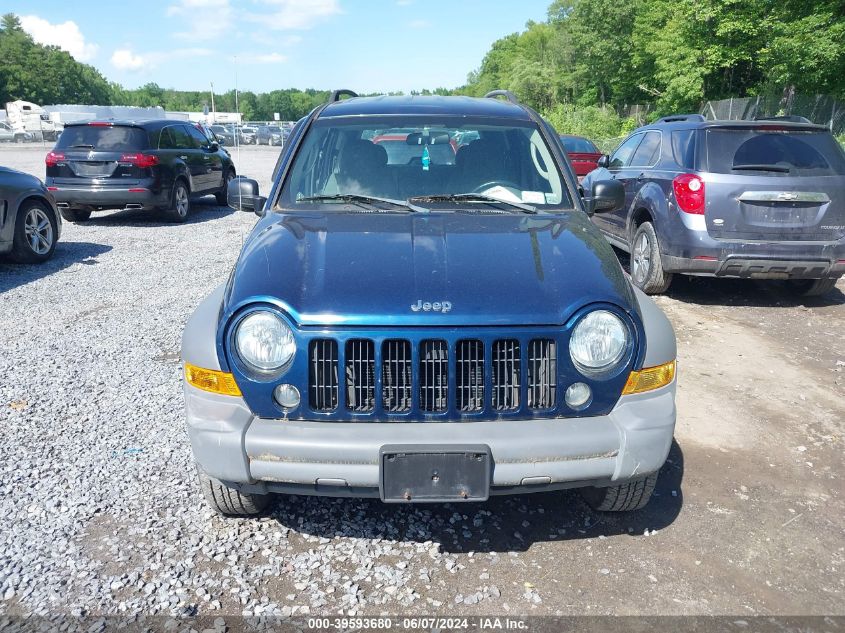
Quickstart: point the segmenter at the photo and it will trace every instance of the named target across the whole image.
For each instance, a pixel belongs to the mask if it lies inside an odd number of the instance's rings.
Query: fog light
[[[579,382],[573,384],[568,387],[565,393],[565,400],[567,405],[571,408],[577,410],[585,408],[589,404],[592,395],[590,387],[584,383]]]
[[[295,386],[288,384],[280,384],[274,390],[274,398],[280,407],[287,409],[292,409],[297,407],[300,403],[300,394],[298,390]]]

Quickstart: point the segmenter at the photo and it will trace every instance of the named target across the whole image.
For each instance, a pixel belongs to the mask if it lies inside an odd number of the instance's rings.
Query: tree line
[[[845,99],[845,4],[840,0],[613,0],[553,0],[544,22],[529,22],[524,30],[495,41],[477,69],[469,74],[466,85],[452,89],[439,88],[432,93],[480,95],[504,87],[547,116],[561,132],[579,131],[603,138],[623,133],[635,123],[616,114],[629,104],[648,104],[651,116],[682,111],[697,111],[704,100],[789,93],[824,94]],[[0,103],[19,98],[42,103],[83,103],[155,106],[178,111],[198,111],[211,106],[209,92],[166,89],[153,83],[131,90],[107,81],[94,67],[80,63],[56,47],[38,45],[23,31],[16,16],[7,13],[0,24]],[[264,93],[238,92],[238,105],[246,120],[271,120],[277,111],[283,120],[296,120],[327,99],[328,91],[288,89]],[[235,91],[214,95],[216,110],[235,111]]]

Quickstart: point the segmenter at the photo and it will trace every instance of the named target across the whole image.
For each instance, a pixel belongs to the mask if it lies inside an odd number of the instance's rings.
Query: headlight
[[[238,356],[251,368],[262,371],[272,371],[280,369],[290,361],[295,353],[296,346],[292,330],[278,317],[269,311],[256,311],[243,319],[238,326],[234,337]]]
[[[573,330],[569,346],[571,358],[578,369],[585,374],[594,374],[607,372],[612,369],[624,356],[628,346],[628,330],[619,317],[606,310],[596,310],[581,318]]]

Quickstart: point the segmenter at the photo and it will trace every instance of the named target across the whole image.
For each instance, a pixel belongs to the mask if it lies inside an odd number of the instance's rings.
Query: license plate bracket
[[[384,445],[380,451],[380,474],[379,483],[381,500],[387,503],[431,503],[485,501],[489,496],[492,467],[492,458],[489,445]]]

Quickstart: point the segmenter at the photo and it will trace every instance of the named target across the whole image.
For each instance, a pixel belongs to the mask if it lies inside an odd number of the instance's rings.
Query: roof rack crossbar
[[[777,121],[799,123],[804,123],[808,124],[813,123],[805,117],[797,115],[779,115],[777,116],[763,116],[755,117],[754,121]]]
[[[484,98],[495,98],[500,96],[504,96],[509,102],[515,104],[519,104],[519,101],[515,95],[511,91],[499,89],[491,91],[484,95]]]
[[[329,102],[331,103],[335,102],[340,101],[341,97],[343,96],[358,97],[359,95],[353,91],[348,89],[340,89],[338,90],[334,90],[330,93]]]
[[[660,123],[683,122],[701,122],[706,120],[704,116],[700,114],[680,114],[676,115],[672,115],[660,118],[657,122]]]

